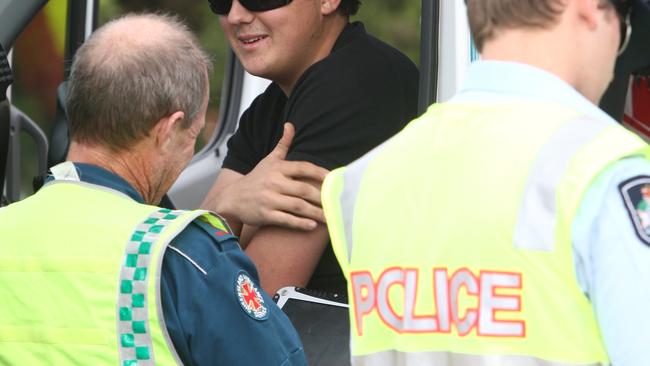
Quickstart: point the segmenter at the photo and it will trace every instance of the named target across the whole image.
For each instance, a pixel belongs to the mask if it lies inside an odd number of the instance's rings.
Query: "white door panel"
[[[458,90],[465,76],[468,67],[471,61],[471,39],[464,0],[457,0],[453,1],[441,1],[440,32],[440,40],[438,76],[438,102],[444,102],[451,98]]]

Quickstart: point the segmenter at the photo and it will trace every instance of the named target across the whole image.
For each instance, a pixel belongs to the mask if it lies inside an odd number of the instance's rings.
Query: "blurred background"
[[[50,0],[19,37],[13,51],[13,66],[15,81],[12,87],[12,102],[40,125],[49,137],[56,110],[56,89],[63,80],[65,66],[63,61],[65,28],[68,0]],[[186,21],[214,61],[214,71],[211,77],[211,96],[206,127],[196,148],[196,152],[211,138],[217,122],[228,47],[227,41],[219,25],[217,16],[210,12],[206,0],[100,0],[99,25],[128,12],[158,11],[176,14]],[[420,0],[364,0],[358,13],[351,21],[363,21],[369,33],[399,49],[418,64],[419,54]],[[21,178],[23,195],[32,193],[31,180],[37,173],[34,143],[24,135],[21,141]]]

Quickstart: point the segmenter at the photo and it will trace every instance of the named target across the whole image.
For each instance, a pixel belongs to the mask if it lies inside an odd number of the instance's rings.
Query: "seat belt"
[[[10,104],[6,96],[7,88],[12,84],[13,80],[12,72],[4,48],[0,44],[0,208],[3,204],[4,200],[4,190],[6,175],[6,170],[9,148],[10,122]]]

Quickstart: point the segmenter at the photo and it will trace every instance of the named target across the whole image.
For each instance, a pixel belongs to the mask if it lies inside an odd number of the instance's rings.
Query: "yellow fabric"
[[[56,0],[50,1],[43,8],[46,18],[48,29],[55,40],[55,48],[60,55],[63,55],[65,44],[65,36],[66,30],[65,30],[67,15],[67,2],[63,0]]]
[[[213,215],[204,215],[200,217],[199,216],[199,220],[203,221],[209,224],[217,229],[230,233],[232,233],[232,231],[224,220]]]
[[[124,250],[136,226],[159,208],[138,203],[117,192],[81,183],[57,182],[46,186],[33,196],[0,210],[0,296],[4,304],[0,307],[0,361],[12,365],[119,365],[116,311],[116,303],[120,286],[119,275],[125,256]],[[171,365],[176,363],[164,337],[156,295],[158,291],[158,272],[165,244],[201,212],[186,212],[163,231],[153,250],[148,279],[149,327],[153,342],[156,365]]]
[[[348,290],[351,301],[351,347],[353,357],[393,350],[404,352],[448,352],[479,355],[484,354],[520,355],[569,364],[608,363],[607,357],[590,303],[577,284],[573,263],[570,230],[580,199],[591,181],[602,169],[622,157],[634,154],[648,154],[647,144],[615,124],[607,128],[574,155],[557,188],[557,220],[554,249],[548,252],[515,248],[513,235],[529,174],[539,152],[554,133],[571,121],[580,117],[576,112],[551,104],[510,105],[442,104],[433,106],[422,117],[414,121],[403,131],[378,149],[365,165],[358,163],[332,172],[323,184],[323,204],[334,250],[348,280]],[[521,289],[504,286],[495,289],[498,298],[518,298],[522,308],[517,311],[496,311],[497,322],[514,321],[525,323],[525,336],[496,336],[478,335],[480,327],[476,324],[467,335],[459,335],[458,326],[452,325],[450,331],[400,332],[393,330],[380,315],[378,301],[367,313],[359,315],[355,306],[354,279],[369,275],[376,284],[382,273],[396,267],[404,273],[417,270],[417,289],[412,316],[443,319],[437,312],[441,305],[436,302],[434,270],[445,271],[449,277],[464,269],[469,270],[479,282],[497,272],[521,278]],[[346,234],[343,215],[349,214],[341,204],[341,193],[354,182],[360,186],[353,203],[352,232]],[[392,310],[404,320],[408,294],[403,281],[388,290]],[[463,287],[459,290],[458,305],[461,318],[470,309],[479,307],[478,299]],[[355,182],[346,181],[356,169],[362,172]],[[366,288],[359,297],[361,302],[370,290]],[[347,255],[348,245],[352,245],[351,259]]]

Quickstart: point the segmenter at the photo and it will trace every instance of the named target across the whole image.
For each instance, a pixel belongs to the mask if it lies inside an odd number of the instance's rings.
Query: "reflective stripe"
[[[157,316],[158,325],[168,350],[177,365],[182,365],[182,362],[174,345],[169,334],[162,308],[162,293],[161,289],[162,273],[162,266],[166,249],[170,247],[169,243],[181,233],[190,223],[201,217],[211,217],[210,212],[203,210],[195,210],[190,213],[185,213],[181,220],[185,220],[173,231],[166,233],[166,239],[157,243],[157,253],[159,253],[155,266],[156,270],[155,287],[154,292]],[[171,212],[180,215],[184,213],[182,210]]]
[[[556,199],[557,188],[571,160],[578,151],[601,133],[609,126],[608,122],[600,120],[581,118],[562,125],[542,148],[533,165],[526,184],[513,238],[515,248],[544,251],[550,251],[554,249],[557,216]]]
[[[359,191],[362,178],[368,166],[383,145],[380,145],[380,147],[373,150],[354,163],[344,170],[343,177],[343,191],[340,198],[340,204],[343,224],[343,228],[346,240],[347,250],[347,259],[350,263],[353,245],[352,232],[353,222],[356,200]]]
[[[581,364],[576,364],[548,361],[528,356],[506,355],[474,355],[445,352],[401,352],[392,350],[361,356],[352,356],[352,365],[357,366],[363,366],[367,365],[377,366],[388,365],[392,366],[413,365],[458,366],[564,366],[604,366],[604,364],[597,363]]]
[[[172,211],[168,209],[160,209],[152,214],[136,227],[126,247],[123,266],[120,271],[120,279],[117,306],[117,330],[120,365],[131,366],[155,365],[148,311],[148,273],[152,255],[160,235],[183,211]]]

